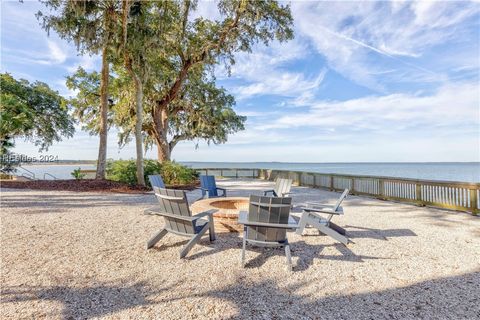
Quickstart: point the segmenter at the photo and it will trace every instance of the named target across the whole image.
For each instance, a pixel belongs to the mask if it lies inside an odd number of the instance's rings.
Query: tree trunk
[[[136,152],[136,165],[137,169],[136,173],[137,179],[137,183],[140,185],[145,186],[144,172],[143,161],[143,149],[142,142],[143,140],[142,135],[143,113],[143,85],[141,81],[137,75],[134,75],[135,86],[136,106],[136,119],[135,130]]]
[[[107,58],[107,47],[105,46],[102,51],[102,68],[101,72],[100,95],[100,121],[99,136],[100,140],[99,145],[99,149],[97,163],[96,179],[105,179],[106,164],[107,150],[107,143],[108,125],[107,121],[108,113],[108,93],[109,71],[109,66]]]
[[[168,118],[167,105],[165,104],[163,105],[158,105],[154,108],[153,112],[154,130],[154,137],[157,147],[158,161],[161,162],[170,160],[171,152],[167,136],[168,132]]]
[[[171,159],[171,151],[169,147],[169,145],[167,141],[162,139],[162,141],[156,141],[157,146],[157,150],[158,160],[160,162],[166,161],[170,161]]]

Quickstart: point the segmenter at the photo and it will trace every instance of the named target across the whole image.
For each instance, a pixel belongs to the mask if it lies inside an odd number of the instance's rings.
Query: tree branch
[[[175,135],[169,143],[170,152],[174,147],[175,147],[177,143],[181,141],[186,139],[187,137],[188,136],[184,135],[180,134],[182,135]]]

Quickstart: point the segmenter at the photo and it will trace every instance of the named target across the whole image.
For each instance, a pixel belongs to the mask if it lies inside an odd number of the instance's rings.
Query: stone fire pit
[[[239,211],[248,211],[249,199],[245,197],[222,197],[218,198],[210,198],[197,201],[191,205],[192,214],[196,214],[202,212],[213,209],[219,210],[213,214],[216,233],[240,232],[243,230],[243,226],[237,223]]]

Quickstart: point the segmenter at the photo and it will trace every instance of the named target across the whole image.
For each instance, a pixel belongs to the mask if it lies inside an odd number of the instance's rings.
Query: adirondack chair
[[[226,197],[227,195],[226,189],[217,187],[216,184],[215,177],[211,175],[200,175],[200,180],[202,195],[201,199],[205,198]],[[218,190],[222,190],[222,194],[219,194]]]
[[[272,193],[274,197],[284,197],[289,195],[292,184],[292,179],[277,178],[276,181],[274,189],[264,191],[264,196],[267,196],[268,193]]]
[[[245,252],[247,243],[258,246],[269,247],[284,247],[287,260],[287,268],[292,271],[292,265],[290,247],[287,237],[286,231],[289,229],[295,229],[299,226],[294,219],[290,216],[290,211],[292,199],[285,197],[281,198],[277,197],[270,197],[250,195],[249,212],[244,211],[240,212],[238,222],[244,225],[242,254],[241,258],[242,266],[245,266]]]
[[[149,175],[148,177],[152,188],[155,187],[161,188],[165,188],[165,184],[164,183],[161,175]]]
[[[174,234],[192,238],[180,251],[180,258],[184,258],[195,244],[198,242],[208,229],[209,231],[210,241],[214,241],[215,237],[213,215],[217,210],[210,210],[192,216],[187,200],[185,191],[179,190],[160,188],[154,186],[153,188],[159,203],[159,206],[147,209],[144,212],[145,214],[164,217],[165,227],[157,232],[147,243],[147,249],[151,248],[169,232]]]
[[[308,224],[316,228],[322,233],[331,237],[345,245],[348,245],[349,240],[346,236],[346,231],[342,228],[331,221],[334,215],[339,215],[344,214],[343,208],[340,206],[343,200],[347,197],[349,190],[345,189],[341,196],[333,206],[316,203],[307,203],[307,207],[302,208],[303,212],[299,222],[299,226],[296,232],[297,234],[301,235]]]

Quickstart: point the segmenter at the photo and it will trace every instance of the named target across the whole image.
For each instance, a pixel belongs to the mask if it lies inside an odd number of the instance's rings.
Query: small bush
[[[150,186],[148,175],[161,174],[166,185],[191,184],[199,177],[195,170],[175,162],[165,162],[161,164],[157,161],[153,160],[144,160],[144,171],[146,186]],[[107,178],[114,181],[118,181],[133,185],[137,185],[136,170],[136,164],[135,160],[117,160],[107,162]]]
[[[171,185],[188,184],[192,183],[198,179],[198,172],[194,169],[188,167],[175,162],[162,162],[161,173],[162,177],[165,183]]]
[[[79,167],[78,169],[74,169],[71,173],[71,174],[76,180],[80,180],[83,179],[86,175],[86,174],[81,172],[81,168]]]

